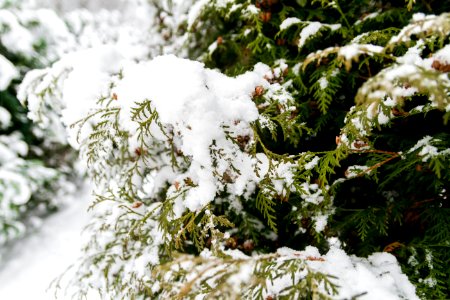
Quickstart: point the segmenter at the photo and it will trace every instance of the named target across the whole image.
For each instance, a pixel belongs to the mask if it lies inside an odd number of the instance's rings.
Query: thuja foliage
[[[44,143],[42,136],[38,130],[27,117],[27,111],[16,98],[16,87],[27,70],[40,67],[53,56],[47,51],[46,44],[50,44],[53,37],[46,35],[46,27],[39,22],[45,11],[33,13],[22,11],[18,3],[8,2],[0,5],[0,63],[1,67],[0,76],[0,246],[23,235],[26,231],[27,226],[32,227],[36,223],[30,216],[42,216],[56,210],[61,201],[58,197],[64,193],[62,186],[71,187],[70,183],[64,182],[67,172],[63,172],[66,162],[63,158],[67,153],[68,148],[57,144]],[[15,43],[16,39],[20,39],[21,43]],[[39,36],[38,32],[43,34]]]
[[[445,298],[449,293],[448,271],[450,238],[448,200],[450,176],[449,102],[450,26],[449,4],[436,1],[320,1],[193,1],[185,21],[173,22],[179,11],[163,0],[156,7],[156,28],[164,40],[180,44],[180,52],[205,64],[169,57],[160,57],[148,62],[129,63],[99,55],[93,79],[82,83],[91,86],[94,79],[98,81],[97,97],[92,99],[84,94],[72,98],[89,104],[68,130],[80,151],[96,184],[97,197],[93,206],[94,218],[88,229],[92,234],[72,285],[78,285],[81,297],[94,287],[106,298],[239,298],[252,299],[355,298],[371,291],[353,291],[339,276],[339,267],[333,267],[338,237],[345,252],[368,259],[342,256],[340,262],[356,262],[379,267],[381,277],[393,270],[383,270],[376,258],[392,256],[371,253],[384,251],[395,256],[404,272],[415,286],[417,295],[423,299]],[[60,102],[65,85],[73,86],[75,65],[60,62],[27,82],[24,88],[30,96],[36,96],[41,105]],[[62,104],[75,110],[54,109],[64,118],[78,112],[67,100]],[[410,294],[397,285],[395,297],[412,298]]]
[[[449,209],[448,205],[449,177],[449,70],[449,5],[436,1],[419,3],[395,1],[238,1],[224,5],[219,1],[205,6],[199,19],[192,27],[192,39],[203,45],[216,45],[198,51],[209,66],[216,67],[229,74],[237,74],[251,67],[255,62],[262,61],[274,67],[282,63],[287,65],[280,83],[292,97],[293,109],[286,115],[279,106],[274,108],[264,97],[272,91],[263,91],[262,100],[256,99],[261,114],[271,120],[269,128],[259,121],[255,124],[258,141],[256,146],[273,158],[283,155],[293,155],[298,166],[296,177],[299,183],[306,181],[315,182],[327,197],[333,200],[333,208],[327,226],[318,232],[314,232],[314,217],[318,209],[305,201],[295,213],[306,233],[292,236],[292,219],[277,223],[278,234],[289,236],[288,240],[282,239],[286,245],[312,244],[321,247],[326,236],[339,236],[350,253],[365,256],[375,251],[388,251],[398,258],[404,271],[416,285],[418,295],[424,298],[445,298],[449,292],[448,269]],[[305,171],[305,164],[313,157],[319,159],[312,170]],[[286,202],[294,206],[301,193],[292,193]],[[275,212],[288,205],[282,200]],[[304,130],[296,129],[300,124]]]

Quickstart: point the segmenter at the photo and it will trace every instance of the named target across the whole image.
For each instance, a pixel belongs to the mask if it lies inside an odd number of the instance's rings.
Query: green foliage
[[[44,39],[40,44],[33,44],[33,53],[28,53],[19,47],[4,42],[3,36],[16,34],[13,30],[18,30],[22,33],[29,33],[41,25],[38,21],[22,22],[18,12],[20,5],[14,1],[7,1],[0,5],[1,14],[0,23],[0,58],[2,62],[2,69],[0,73],[2,85],[6,84],[0,91],[0,246],[23,236],[28,231],[33,229],[33,225],[28,220],[32,217],[41,217],[57,210],[63,201],[59,198],[73,188],[73,184],[67,181],[70,171],[70,161],[74,159],[74,155],[65,145],[55,144],[51,145],[43,139],[41,130],[27,118],[27,109],[22,106],[16,97],[18,84],[23,77],[23,73],[33,68],[42,67],[47,60],[47,50]],[[3,63],[10,64],[14,71],[4,67]],[[26,48],[27,41],[22,41],[21,45]],[[37,17],[29,15],[31,19]]]
[[[401,3],[354,1],[262,1],[256,2],[258,11],[250,14],[251,1],[237,1],[242,13],[213,3],[207,7],[193,28],[191,37],[205,52],[210,43],[225,42],[210,52],[205,59],[208,66],[220,68],[224,73],[235,74],[252,67],[255,62],[264,62],[277,69],[281,58],[287,65],[285,74],[278,79],[293,100],[291,110],[296,114],[284,125],[285,111],[276,108],[283,104],[266,93],[256,100],[262,116],[258,124],[258,145],[271,158],[278,159],[289,153],[299,165],[294,185],[299,187],[303,181],[317,181],[321,187],[333,186],[324,192],[333,198],[336,211],[325,235],[338,234],[347,244],[348,249],[360,255],[367,255],[374,251],[382,251],[388,244],[398,241],[407,248],[420,243],[424,247],[436,243],[433,254],[437,261],[448,262],[446,234],[450,225],[441,223],[439,231],[426,217],[433,208],[417,204],[432,198],[444,213],[448,211],[448,200],[446,196],[450,187],[448,137],[449,78],[436,53],[448,45],[449,35],[448,5],[434,1],[426,3],[407,1],[405,6]],[[402,263],[402,268],[418,286],[420,295],[425,298],[444,298],[449,289],[448,281],[439,279],[439,271],[433,274],[415,273],[414,268],[407,262],[409,253],[388,248]],[[273,228],[277,209],[281,209],[262,187],[255,201],[269,227]],[[320,157],[317,165],[305,175],[303,155],[297,154],[306,152]],[[412,52],[418,50],[418,58],[430,61],[427,66],[407,64],[402,56]],[[203,25],[213,20],[216,25],[200,40],[196,40]],[[303,30],[315,21],[319,29],[310,36],[302,39]],[[288,230],[291,220],[276,220],[277,232]],[[300,187],[296,193],[290,193],[285,200],[293,205],[302,193]],[[412,228],[411,213],[420,225],[415,234],[408,233]],[[423,19],[418,15],[411,21],[414,11],[436,14]],[[287,18],[298,18],[280,31],[280,26]],[[424,285],[425,278],[436,278],[435,285]],[[304,130],[288,131],[284,129],[303,125]],[[353,174],[352,166],[366,166]],[[431,242],[427,239],[439,237],[439,242]],[[281,136],[289,145],[278,142]],[[331,24],[342,24],[338,29]]]
[[[312,245],[324,253],[331,248],[330,240],[338,236],[347,252],[361,256],[383,251],[393,254],[416,287],[419,296],[425,299],[444,299],[449,293],[448,266],[450,166],[449,87],[449,4],[436,1],[301,1],[251,0],[221,1],[195,1],[193,19],[168,35],[181,34],[188,55],[225,74],[236,76],[265,64],[271,69],[264,77],[264,85],[256,86],[251,97],[259,114],[257,119],[247,124],[236,119],[219,125],[226,138],[212,141],[208,148],[212,167],[199,166],[195,172],[210,171],[217,189],[212,201],[199,208],[185,209],[186,196],[201,185],[189,172],[195,163],[193,156],[181,152],[182,130],[192,130],[191,124],[163,123],[150,98],[133,104],[127,113],[114,94],[114,84],[123,79],[123,73],[111,74],[111,84],[92,112],[73,126],[79,129],[79,142],[99,191],[94,211],[99,210],[91,227],[98,232],[86,248],[86,258],[77,274],[78,278],[91,278],[90,267],[102,271],[101,283],[111,296],[126,298],[181,298],[210,297],[265,299],[332,298],[340,291],[334,278],[313,269],[309,261],[322,262],[318,257],[298,257],[295,251],[280,255],[284,246],[299,249]],[[233,161],[241,155],[251,160],[255,179],[239,193],[234,192],[236,179],[241,175],[241,162]],[[147,177],[161,177],[156,193],[144,193],[141,188]],[[287,278],[291,284],[274,295],[268,295],[269,286],[277,280]],[[56,82],[39,95],[44,100],[59,93]],[[133,129],[121,127],[124,116],[129,118]],[[168,8],[157,4],[161,19]],[[240,278],[242,269],[253,276]]]

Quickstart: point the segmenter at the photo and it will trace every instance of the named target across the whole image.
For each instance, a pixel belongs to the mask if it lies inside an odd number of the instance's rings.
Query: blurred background
[[[67,143],[64,127],[59,123],[51,121],[53,125],[43,129],[27,118],[27,111],[18,100],[19,87],[27,72],[49,66],[67,53],[102,43],[113,37],[130,35],[126,33],[118,33],[119,29],[109,20],[123,16],[117,11],[140,1],[103,0],[0,0],[0,300],[36,300],[53,299],[54,288],[58,283],[58,277],[65,272],[70,278],[71,266],[80,254],[80,246],[83,242],[82,231],[89,221],[87,210],[92,200],[91,189],[85,179],[85,170],[78,165],[77,153]],[[95,13],[103,9],[109,10],[102,13],[103,19],[97,23]],[[61,299],[70,299],[70,288],[65,295]],[[98,295],[90,295],[88,299],[96,299]],[[106,29],[100,26],[104,21]],[[106,34],[108,28],[110,35]]]

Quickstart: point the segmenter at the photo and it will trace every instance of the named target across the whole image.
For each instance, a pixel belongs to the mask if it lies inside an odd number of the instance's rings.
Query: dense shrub
[[[366,1],[211,1],[188,2],[155,1],[146,6],[152,21],[146,29],[147,53],[130,57],[128,48],[113,44],[66,56],[50,68],[29,73],[21,86],[21,99],[29,103],[30,115],[58,116],[67,127],[70,144],[78,148],[96,185],[97,200],[93,206],[94,219],[89,227],[90,239],[72,285],[78,286],[80,296],[95,288],[106,298],[293,298],[355,298],[366,295],[372,298],[445,298],[449,292],[448,270],[450,153],[449,120],[450,23],[449,4],[440,2]],[[167,55],[149,60],[145,58],[174,52],[198,62]],[[129,45],[139,46],[142,40],[132,40]]]
[[[49,139],[43,139],[43,133],[26,118],[27,112],[16,98],[16,88],[24,74],[31,69],[41,67],[57,59],[63,52],[64,41],[71,37],[64,30],[64,23],[50,10],[34,10],[24,9],[19,3],[10,1],[0,5],[0,164],[0,245],[22,236],[26,231],[27,226],[32,227],[39,224],[37,216],[43,216],[53,211],[63,202],[61,196],[66,192],[71,190],[72,185],[67,180],[67,176],[74,171],[69,170],[69,148],[65,147],[66,141],[65,136],[61,137],[62,144],[53,142]],[[59,32],[55,32],[51,26],[61,26]]]
[[[328,236],[338,236],[344,243],[347,251],[364,257],[375,251],[391,252],[397,257],[404,271],[417,286],[419,295],[425,298],[446,298],[450,283],[447,278],[449,225],[448,193],[449,189],[449,80],[449,4],[436,1],[414,4],[412,0],[406,5],[400,1],[271,1],[242,2],[224,5],[218,1],[203,6],[202,12],[191,27],[195,41],[204,48],[195,48],[210,67],[216,67],[233,76],[261,61],[273,66],[282,62],[286,70],[280,84],[286,87],[294,103],[290,112],[273,106],[264,96],[273,97],[270,90],[256,100],[261,114],[273,121],[271,129],[259,122],[257,129],[262,138],[260,149],[266,148],[278,155],[298,155],[295,161],[299,166],[299,184],[306,180],[318,185],[329,200],[316,205],[311,201],[303,201],[295,216],[306,233],[292,238],[292,219],[278,224],[278,234],[289,238],[284,245],[301,248],[309,244],[325,247],[323,240]],[[311,173],[300,166],[313,157],[316,163]],[[330,217],[326,226],[317,221],[324,215]],[[294,128],[300,125],[309,128],[304,135]],[[305,188],[296,190],[301,199]],[[278,203],[277,211],[282,211],[283,203]],[[291,203],[297,196],[290,194]],[[205,37],[211,38],[204,44]]]

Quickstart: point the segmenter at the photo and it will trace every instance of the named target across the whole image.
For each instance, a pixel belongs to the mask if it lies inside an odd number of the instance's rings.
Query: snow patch
[[[307,25],[307,26],[303,28],[300,34],[300,38],[298,46],[301,48],[303,47],[307,39],[314,35],[322,28],[323,24],[319,22],[312,22]]]
[[[301,22],[301,20],[295,17],[290,17],[288,18],[287,18],[282,22],[280,26],[280,30],[285,30],[295,24],[297,24]]]
[[[2,91],[6,89],[10,84],[12,80],[18,78],[19,74],[18,70],[15,67],[11,62],[2,55],[0,53],[0,91]]]

